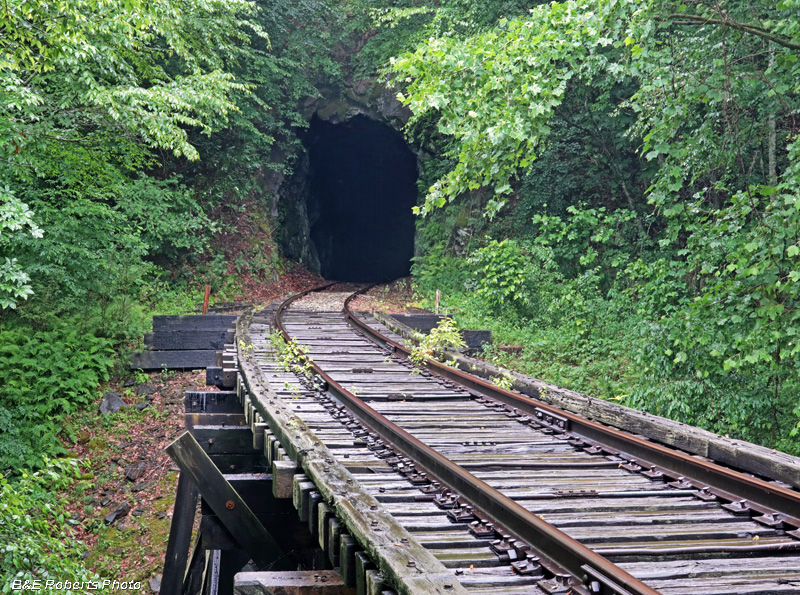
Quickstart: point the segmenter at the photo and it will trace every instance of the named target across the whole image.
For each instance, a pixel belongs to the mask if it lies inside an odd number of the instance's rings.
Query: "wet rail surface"
[[[517,408],[431,372],[417,370],[389,344],[404,342],[388,328],[365,316],[363,320],[391,342],[378,345],[346,320],[341,311],[346,294],[311,294],[279,312],[283,328],[334,384],[418,441],[427,446],[478,481],[602,560],[591,558],[592,564],[563,563],[563,556],[549,557],[550,537],[528,532],[521,539],[519,526],[492,518],[484,502],[474,501],[437,481],[434,465],[420,460],[374,434],[363,409],[354,412],[336,392],[309,391],[309,381],[286,371],[281,364],[264,356],[258,363],[273,388],[361,484],[423,545],[449,568],[462,586],[476,593],[661,593],[669,595],[800,593],[800,533],[795,523],[800,510],[792,504],[793,491],[772,483],[782,509],[772,510],[725,492],[701,486],[620,452],[577,437],[557,414],[529,416]]]

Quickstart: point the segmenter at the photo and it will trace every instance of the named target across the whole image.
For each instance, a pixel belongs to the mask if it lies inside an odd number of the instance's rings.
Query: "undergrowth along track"
[[[354,294],[344,300],[344,311],[304,307],[301,293],[282,304],[277,313],[278,325],[287,338],[305,346],[317,380],[294,378],[275,365],[264,363],[265,371],[286,387],[285,395],[297,415],[311,428],[368,491],[453,572],[463,586],[475,592],[499,593],[712,594],[800,593],[800,494],[789,487],[743,474],[571,414],[432,361],[416,371],[407,359],[408,347],[385,327],[348,309]]]

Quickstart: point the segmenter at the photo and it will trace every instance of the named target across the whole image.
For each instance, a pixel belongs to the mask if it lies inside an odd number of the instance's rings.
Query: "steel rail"
[[[571,432],[617,452],[622,457],[647,467],[654,465],[673,479],[687,479],[692,481],[700,488],[708,487],[711,494],[724,501],[733,502],[748,501],[743,504],[755,512],[766,514],[779,513],[782,520],[796,527],[800,527],[800,492],[761,479],[641,438],[558,408],[544,402],[506,390],[485,380],[429,359],[425,363],[427,369],[482,395],[488,396],[534,417],[542,410],[568,420]],[[386,337],[358,318],[350,308],[350,301],[370,288],[364,288],[351,295],[345,302],[344,311],[347,320],[381,344],[388,346],[396,353],[407,358],[411,352],[407,347]]]
[[[544,558],[548,558],[575,577],[578,584],[592,585],[591,593],[599,595],[661,595],[657,591],[515,502],[411,435],[344,388],[326,373],[310,357],[306,360],[326,384],[326,388],[354,413],[366,427],[419,464],[433,477],[468,500],[473,506],[482,510],[495,521],[512,529],[516,536],[524,540]],[[312,289],[289,298],[280,305],[275,314],[276,325],[286,341],[292,340],[282,321],[283,311],[296,300],[317,290]],[[358,292],[348,298],[344,308]]]

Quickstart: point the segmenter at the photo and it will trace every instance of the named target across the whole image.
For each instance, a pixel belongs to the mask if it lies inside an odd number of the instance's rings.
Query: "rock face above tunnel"
[[[310,122],[314,117],[333,124],[339,124],[360,115],[386,124],[399,131],[408,121],[411,113],[397,98],[398,90],[390,85],[384,85],[369,79],[364,79],[342,87],[320,84],[321,96],[306,99],[303,104],[303,117]]]

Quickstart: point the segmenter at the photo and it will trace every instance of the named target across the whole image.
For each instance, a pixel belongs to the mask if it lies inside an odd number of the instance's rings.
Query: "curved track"
[[[305,291],[280,305],[275,321],[285,337],[307,347],[307,356],[328,395],[307,391],[310,380],[281,376],[295,413],[312,428],[353,474],[417,539],[449,567],[468,590],[484,593],[580,593],[670,595],[800,593],[800,494],[793,489],[720,466],[554,408],[433,361],[422,370],[412,369],[403,340],[375,321],[366,321],[348,307],[355,294],[344,300],[344,313],[329,305],[319,306]]]

